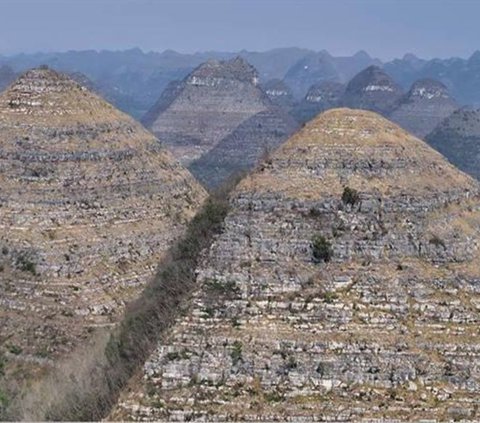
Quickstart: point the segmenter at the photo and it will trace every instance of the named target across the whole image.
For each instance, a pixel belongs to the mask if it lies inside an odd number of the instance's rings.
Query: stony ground
[[[480,226],[479,185],[425,144],[379,116],[369,112],[340,109],[327,112],[311,122],[281,147],[272,158],[238,186],[231,200],[233,209],[226,219],[225,228],[198,269],[198,287],[190,302],[123,396],[108,419],[160,420],[344,420],[409,421],[423,419],[438,421],[479,419],[480,368],[479,317],[480,306],[479,233]]]

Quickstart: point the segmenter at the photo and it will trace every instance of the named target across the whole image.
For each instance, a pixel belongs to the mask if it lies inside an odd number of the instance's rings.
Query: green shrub
[[[331,260],[333,253],[330,242],[322,235],[318,235],[313,238],[312,243],[312,251],[315,261],[319,262],[321,261],[328,262]]]
[[[210,279],[205,282],[207,291],[214,294],[225,295],[234,294],[238,294],[240,291],[235,281],[230,281],[222,282],[215,279]]]
[[[16,265],[18,269],[25,272],[29,272],[33,275],[36,275],[36,265],[27,255],[23,254],[18,257],[16,261]]]
[[[10,344],[8,347],[9,352],[15,355],[18,355],[22,353],[22,348],[16,345]]]
[[[446,249],[446,245],[444,241],[439,237],[436,235],[434,235],[429,241],[429,243],[437,247],[442,247],[445,249]]]
[[[360,196],[357,190],[347,187],[345,187],[343,192],[342,195],[342,201],[344,204],[353,206],[359,202],[360,200]]]
[[[330,291],[326,291],[322,296],[324,301],[329,304],[333,302],[334,300],[338,298],[338,295],[334,292]]]
[[[240,361],[242,360],[243,345],[240,341],[236,341],[233,343],[233,347],[230,353],[230,356],[234,365],[235,365]]]

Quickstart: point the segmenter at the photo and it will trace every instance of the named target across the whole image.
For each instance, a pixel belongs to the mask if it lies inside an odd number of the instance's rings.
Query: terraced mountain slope
[[[455,166],[480,180],[480,109],[476,108],[463,108],[456,111],[442,121],[437,126],[431,133],[427,135],[426,140],[430,145],[448,158]]]
[[[299,122],[303,123],[309,121],[321,112],[329,109],[339,107],[342,101],[345,90],[345,86],[341,83],[329,81],[327,81],[317,84],[315,84],[310,88],[305,97],[299,104],[295,106],[291,113]]]
[[[398,103],[389,118],[411,133],[421,138],[425,137],[429,133],[444,119],[451,115],[459,106],[450,95],[446,86],[440,82],[430,79],[422,79],[414,83],[408,92]]]
[[[206,194],[190,173],[177,163],[156,138],[135,121],[66,76],[44,67],[26,72],[0,96],[0,187],[0,358],[5,358],[7,377],[19,366],[26,369],[52,364],[53,360],[80,344],[97,328],[115,324],[127,301],[135,297],[153,274],[160,260],[173,241],[183,234],[184,227],[204,201]],[[18,370],[14,377],[18,380],[22,378]]]
[[[391,112],[403,94],[401,87],[388,75],[379,66],[370,66],[356,75],[347,85],[342,101],[343,106],[352,108],[370,110],[385,115]]]
[[[225,220],[225,227],[198,270],[198,290],[193,296],[187,310],[157,348],[109,418],[145,420],[272,420],[387,421],[479,419],[480,369],[480,345],[478,334],[480,295],[479,241],[480,217],[479,184],[455,168],[429,146],[373,112],[335,108],[320,115],[282,145],[268,162],[240,183],[231,198],[232,210]]]
[[[241,58],[236,58],[229,61],[221,61],[211,60],[199,66],[181,82],[170,84],[159,100],[142,122],[161,140],[166,143],[176,158],[186,165],[197,159],[211,149],[243,122],[258,113],[268,110],[271,104],[265,94],[258,86],[258,76],[256,70]]]
[[[204,185],[210,188],[214,188],[227,180],[229,176],[237,172],[251,169],[258,161],[264,150],[275,148],[289,136],[296,128],[296,122],[282,110],[287,107],[283,97],[291,97],[284,85],[279,81],[266,93],[258,86],[256,70],[240,57],[226,62],[209,61],[199,67],[183,81],[174,81],[168,86],[155,106],[145,117],[144,122],[169,148],[180,161],[185,164]],[[269,95],[274,98],[275,102],[284,104],[280,107],[270,100]]]

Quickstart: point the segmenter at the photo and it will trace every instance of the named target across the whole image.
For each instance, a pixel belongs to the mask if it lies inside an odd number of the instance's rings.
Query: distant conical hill
[[[303,123],[309,121],[321,112],[330,109],[339,107],[345,90],[345,86],[339,82],[325,81],[320,83],[312,85],[308,91],[304,99],[293,109],[291,113],[299,122]]]
[[[459,106],[450,95],[446,86],[438,81],[430,79],[422,79],[414,83],[408,93],[403,97],[400,100],[394,111],[390,114],[389,118],[416,136],[423,138],[428,134],[444,119],[451,115]]]
[[[359,73],[348,83],[342,101],[342,105],[352,108],[370,110],[385,115],[391,112],[403,94],[401,87],[395,83],[395,81],[378,66],[370,66]]]
[[[470,108],[463,108],[456,111],[439,123],[433,131],[427,135],[426,140],[431,146],[444,155],[455,165],[460,169],[480,180],[480,109]]]
[[[190,301],[190,309],[167,334],[146,363],[142,377],[136,378],[109,418],[146,420],[357,421],[479,420],[478,399],[480,392],[478,329],[480,216],[479,183],[452,166],[437,152],[396,125],[374,113],[360,110],[336,109],[321,114],[283,144],[263,165],[241,182],[231,197],[231,212],[226,218],[224,231],[214,243],[202,265],[197,269],[199,289]]]
[[[261,151],[265,144],[276,146],[290,135],[294,128],[286,132],[284,128],[291,127],[291,119],[270,101],[269,97],[258,85],[257,71],[243,59],[237,58],[227,61],[219,61],[211,60],[201,65],[182,81],[171,82],[157,103],[142,121],[170,149],[176,158],[186,165],[192,164],[192,168],[207,186],[213,186],[225,181],[222,178],[233,172],[216,172],[216,168],[238,170],[239,166],[244,170],[248,170],[260,158],[251,156]],[[230,144],[234,138],[238,144],[232,145],[237,153],[244,147],[249,149],[240,153],[245,157],[236,157],[229,153],[223,157],[218,157],[215,152],[222,149],[221,144]],[[271,141],[265,141],[266,132],[270,134]],[[248,131],[248,138],[239,139],[240,134],[245,137]],[[218,163],[214,161],[217,157],[223,160]],[[227,163],[227,157],[233,160]],[[249,165],[246,169],[242,165]],[[210,174],[213,179],[209,180]]]
[[[180,166],[158,141],[138,123],[68,77],[47,68],[40,68],[25,72],[0,97],[0,226],[0,304],[0,356],[6,355],[7,366],[22,363],[30,366],[48,364],[62,353],[69,352],[97,328],[114,325],[128,300],[133,299],[153,276],[159,261],[169,247],[180,235],[205,198],[206,193],[186,170]],[[15,377],[19,381],[22,375],[18,372]]]

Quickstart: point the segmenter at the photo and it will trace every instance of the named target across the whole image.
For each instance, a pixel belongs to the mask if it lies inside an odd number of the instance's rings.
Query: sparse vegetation
[[[342,195],[342,202],[346,205],[354,206],[356,204],[360,201],[360,196],[357,190],[353,189],[349,187],[345,187],[343,192]]]
[[[37,274],[36,269],[36,264],[25,254],[21,254],[17,257],[16,261],[16,265],[18,269],[24,272],[28,272],[35,276]]]
[[[316,235],[312,241],[312,253],[315,261],[319,262],[323,261],[324,262],[328,262],[332,259],[333,251],[330,243],[323,235]]]
[[[236,341],[233,343],[233,347],[230,353],[230,356],[234,365],[235,365],[242,360],[243,345],[240,341]]]
[[[327,291],[323,293],[322,297],[324,301],[328,304],[333,303],[338,297],[338,296],[335,292],[331,291]]]
[[[213,295],[229,296],[233,296],[238,295],[240,291],[235,281],[228,281],[224,282],[214,279],[210,279],[205,282],[207,292]]]
[[[9,352],[15,355],[20,355],[22,352],[22,348],[16,345],[12,344],[11,344],[7,346]]]
[[[436,247],[441,247],[446,250],[446,245],[444,241],[439,237],[436,235],[435,235],[430,238],[429,243],[435,246]]]

